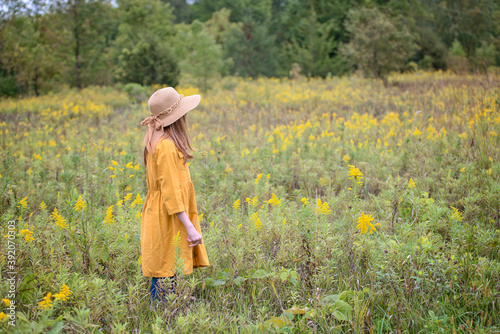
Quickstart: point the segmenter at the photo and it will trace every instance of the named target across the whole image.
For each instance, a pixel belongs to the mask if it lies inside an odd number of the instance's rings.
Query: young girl
[[[146,172],[148,191],[142,211],[141,230],[141,248],[142,270],[144,276],[153,278],[150,290],[153,300],[158,299],[158,278],[174,277],[175,271],[175,251],[173,243],[175,237],[179,232],[180,238],[181,256],[184,261],[184,274],[191,274],[194,268],[210,266],[201,233],[195,197],[195,192],[186,160],[194,158],[186,149],[192,149],[185,120],[187,112],[195,108],[199,104],[201,96],[197,95],[187,96],[179,95],[172,86],[158,90],[150,97],[148,104],[151,116],[142,121],[141,125],[148,125],[148,131],[144,139],[145,144],[144,157]]]

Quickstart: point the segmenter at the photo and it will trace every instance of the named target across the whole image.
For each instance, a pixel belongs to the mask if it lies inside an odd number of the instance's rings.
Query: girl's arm
[[[186,228],[188,235],[188,242],[192,243],[188,247],[193,247],[203,242],[201,234],[197,231],[190,220],[185,211],[181,211],[183,212],[176,213],[177,217],[179,218]]]

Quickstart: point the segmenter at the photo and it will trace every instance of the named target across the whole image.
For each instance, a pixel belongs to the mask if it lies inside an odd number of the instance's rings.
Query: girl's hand
[[[191,243],[192,244],[188,246],[190,247],[193,247],[199,244],[202,244],[203,240],[201,235],[194,227],[187,229],[188,235],[187,241]]]
[[[190,243],[192,244],[188,247],[193,247],[202,243],[202,237],[200,233],[198,232],[189,219],[185,211],[177,213],[177,217],[179,218],[186,228],[188,235],[187,241]]]

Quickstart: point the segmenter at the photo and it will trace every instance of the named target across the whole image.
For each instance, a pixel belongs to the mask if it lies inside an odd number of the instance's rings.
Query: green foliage
[[[481,46],[478,48],[476,50],[474,61],[476,68],[480,69],[481,72],[485,73],[490,66],[494,66],[496,63],[496,56],[497,52],[493,44],[490,45],[484,41],[482,41]]]
[[[176,30],[175,45],[176,55],[180,61],[179,66],[183,83],[199,87],[206,92],[214,83],[226,70],[231,63],[230,59],[224,60],[222,46],[216,43],[215,39],[210,33],[205,24],[196,20],[190,25],[177,25]]]
[[[133,83],[129,83],[124,86],[123,91],[128,95],[131,102],[135,103],[139,103],[143,101],[148,97],[146,88],[140,85],[140,84]]]
[[[449,68],[457,73],[463,73],[467,71],[469,66],[468,60],[466,56],[466,52],[458,39],[455,39],[452,44],[449,54],[448,59],[448,68]]]
[[[6,1],[0,21],[0,63],[9,75],[0,78],[0,90],[5,95],[38,95],[70,86],[81,88],[93,85],[125,84],[131,82],[143,85],[156,84],[175,86],[181,81],[207,91],[221,76],[234,75],[249,77],[289,77],[343,75],[356,68],[368,76],[385,79],[390,72],[416,68],[450,70],[461,73],[476,72],[493,74],[500,63],[500,2],[487,0],[441,1],[411,0],[407,1],[297,0],[286,1],[270,0],[197,0],[192,2],[181,0],[136,0],[30,1]]]
[[[16,78],[3,69],[1,67],[0,69],[0,97],[13,97],[17,95],[18,93],[18,88],[16,84]]]
[[[344,56],[360,69],[364,75],[376,78],[381,78],[386,82],[387,76],[391,71],[400,70],[405,66],[410,56],[415,49],[413,38],[407,30],[405,26],[395,24],[385,15],[376,8],[362,8],[358,9],[353,9],[349,11],[346,23],[346,29],[350,35],[350,39],[349,43],[344,45],[343,50]]]
[[[140,1],[136,0],[120,0],[121,22],[118,30],[119,32],[113,50],[114,57],[118,63],[115,72],[118,79],[123,82],[134,82],[142,85],[161,84],[176,87],[180,74],[176,58],[173,55],[171,46],[173,35],[172,13],[170,7],[157,0]]]

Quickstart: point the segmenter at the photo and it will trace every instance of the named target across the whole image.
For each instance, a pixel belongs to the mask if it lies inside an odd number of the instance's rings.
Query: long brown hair
[[[190,139],[187,126],[186,115],[184,115],[173,123],[165,127],[164,128],[164,134],[162,137],[164,141],[168,138],[171,139],[179,150],[183,153],[184,157],[184,163],[185,165],[188,159],[193,159],[193,156],[188,152],[188,148],[192,151],[196,151],[192,146],[191,139]],[[144,161],[145,165],[147,164],[146,160],[148,153],[146,147],[144,150]]]

